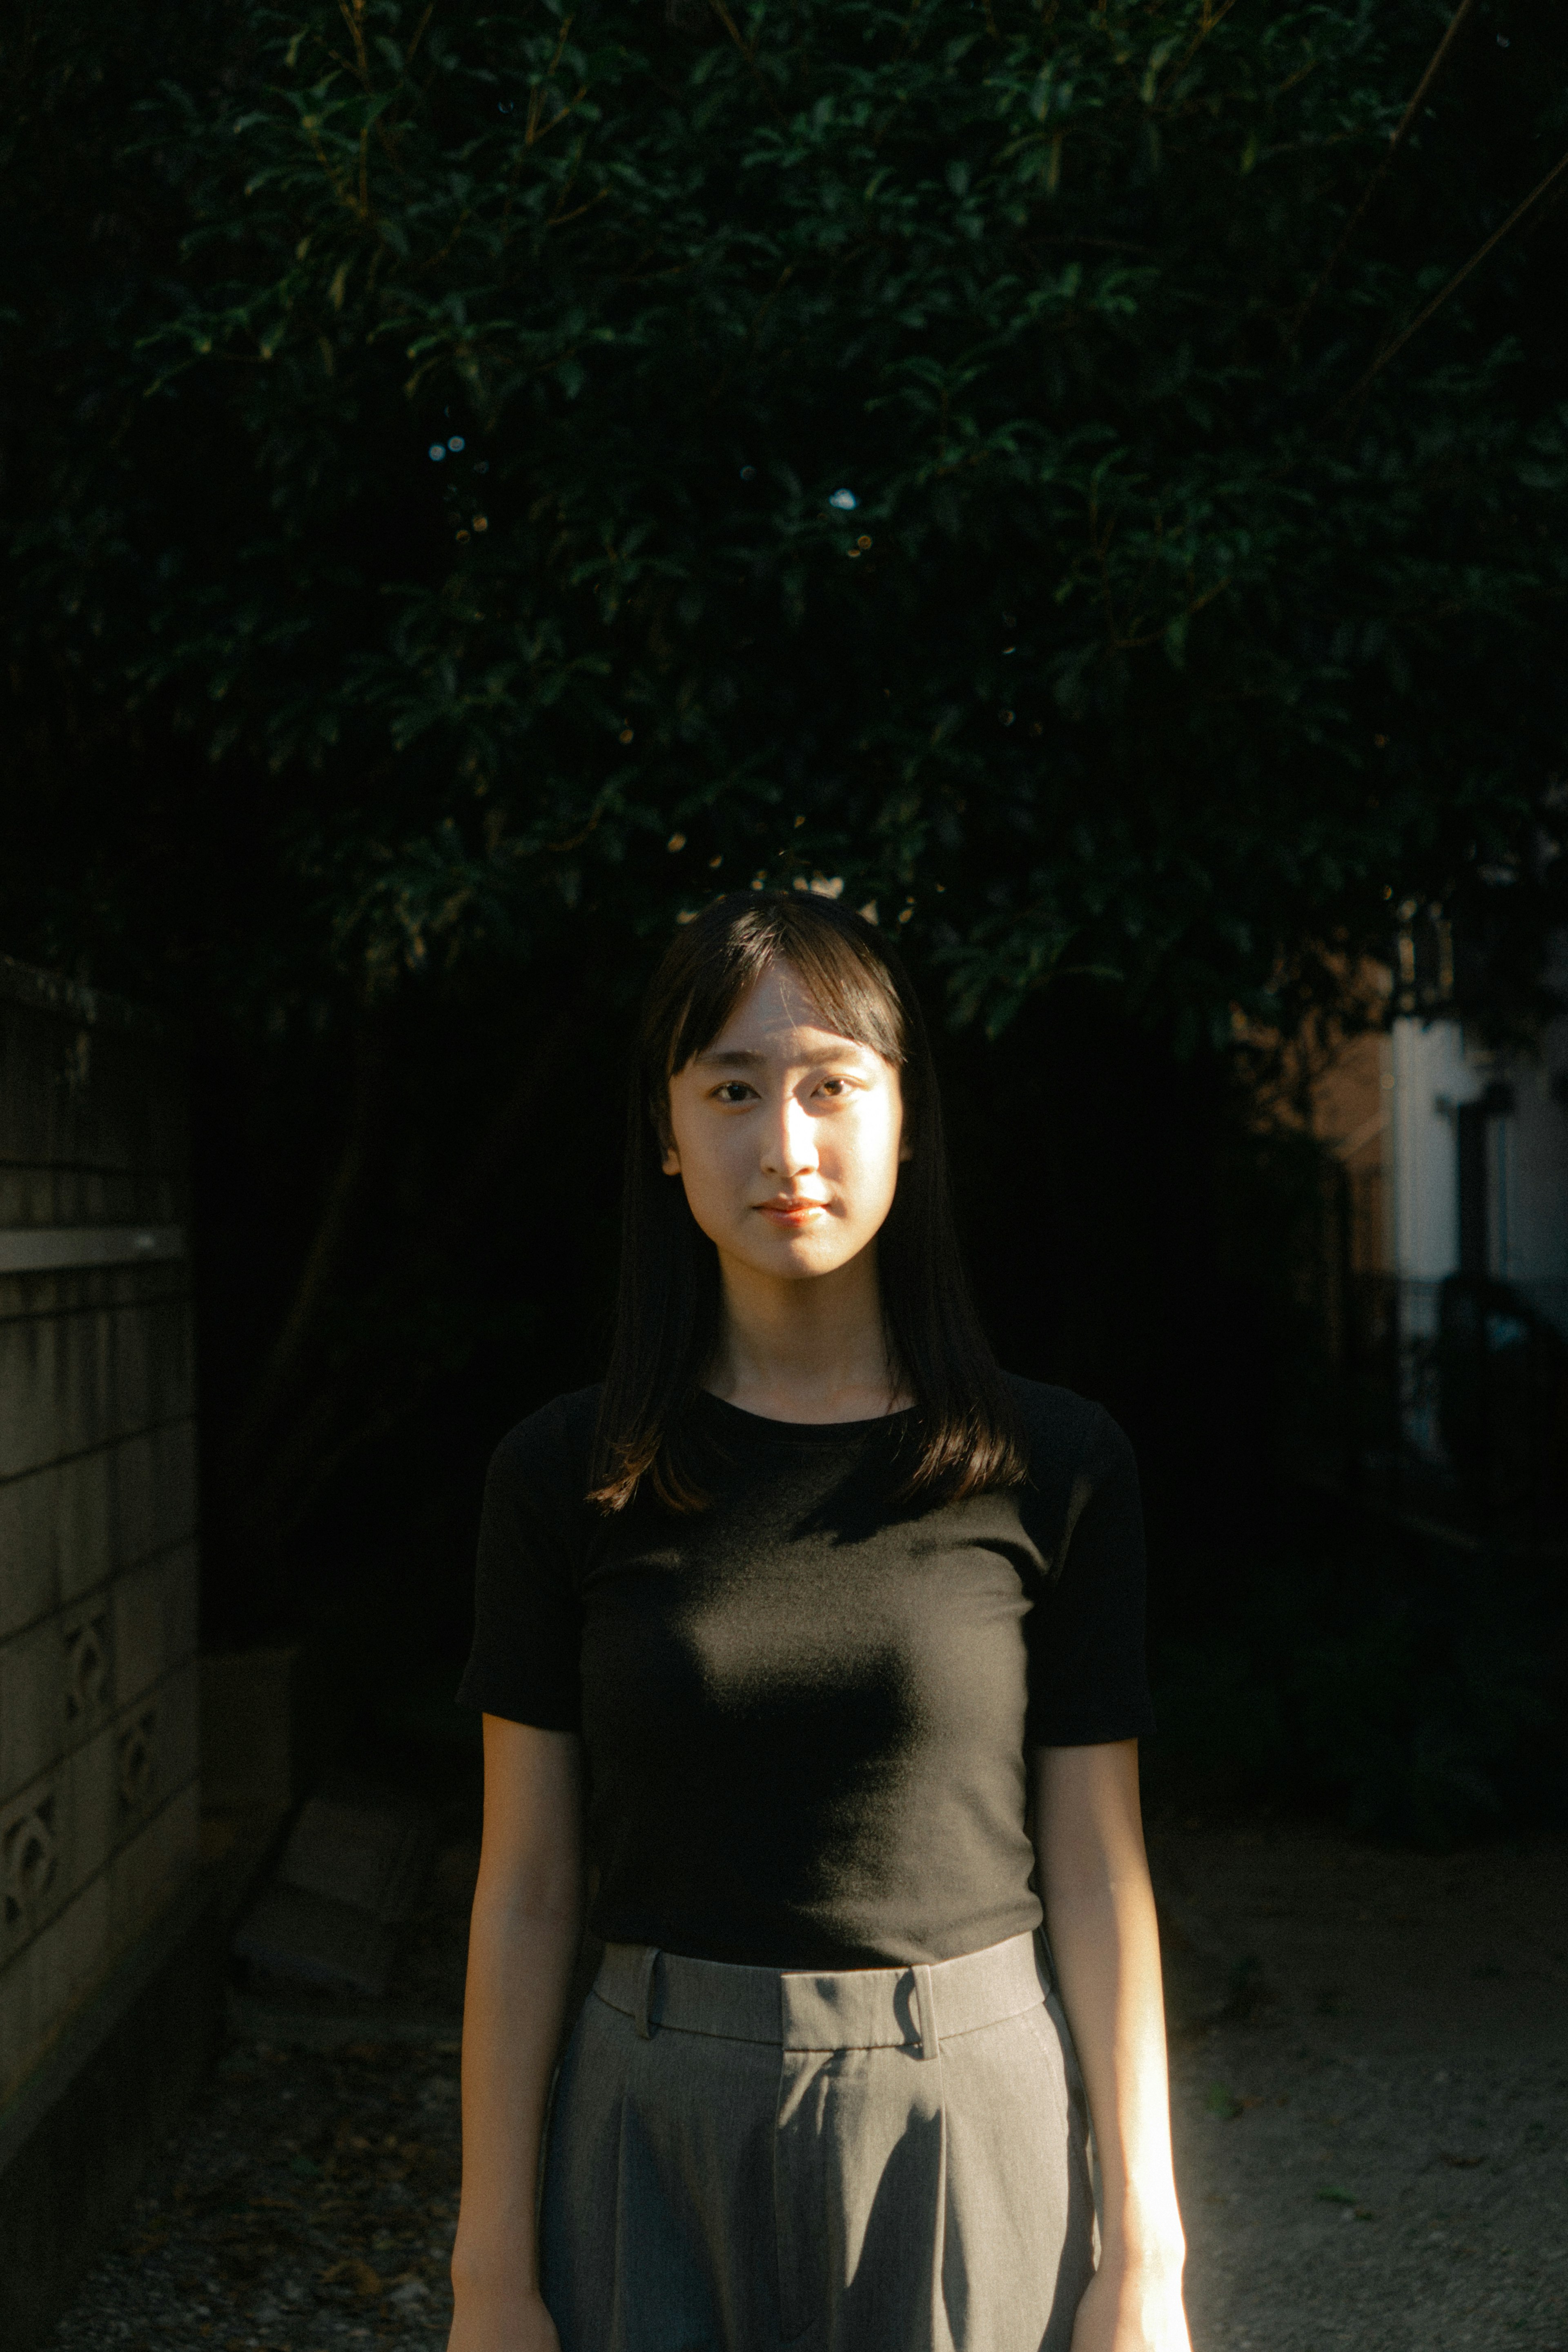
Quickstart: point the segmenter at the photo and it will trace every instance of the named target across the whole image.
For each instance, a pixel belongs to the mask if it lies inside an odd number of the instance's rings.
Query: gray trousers
[[[1092,2212],[1082,2095],[1066,2027],[1030,1936],[934,1966],[811,1974],[724,1965],[611,1945],[561,2063],[549,2131],[542,2200],[542,2291],[568,2352],[1068,2352],[1077,2305],[1092,2272]]]

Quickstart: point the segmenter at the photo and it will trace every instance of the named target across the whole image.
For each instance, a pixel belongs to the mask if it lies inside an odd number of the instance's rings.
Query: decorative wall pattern
[[[54,1823],[56,1801],[54,1791],[17,1809],[0,1832],[0,1862],[3,1865],[5,1927],[19,1941],[39,1924],[46,1898],[54,1883],[58,1853]]]
[[[145,1013],[0,960],[0,2104],[11,2095],[67,2021],[169,1900],[194,1865],[197,1835],[195,1463],[183,1085],[176,1049]]]

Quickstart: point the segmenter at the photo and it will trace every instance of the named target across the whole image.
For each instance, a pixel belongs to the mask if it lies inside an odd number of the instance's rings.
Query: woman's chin
[[[737,1258],[753,1273],[790,1280],[810,1279],[836,1272],[859,1253],[854,1246],[846,1246],[844,1234],[837,1229],[813,1231],[809,1228],[798,1231],[778,1230],[764,1234],[747,1234],[745,1246],[724,1254]]]

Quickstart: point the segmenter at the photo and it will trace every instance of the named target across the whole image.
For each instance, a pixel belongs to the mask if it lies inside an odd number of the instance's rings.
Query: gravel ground
[[[357,2042],[333,2052],[281,2049],[246,2038],[231,2047],[182,2139],[160,2164],[137,2202],[125,2243],[93,2273],[53,2340],[71,2352],[223,2347],[301,2352],[378,2340],[415,2352],[441,2352],[451,2316],[445,2273],[456,2210],[458,2149],[456,2049]]]
[[[1568,1843],[1558,1840],[1443,1857],[1391,1853],[1301,1825],[1159,1825],[1151,1839],[1168,1930],[1178,2169],[1190,2244],[1189,2303],[1195,2352],[1568,2352]],[[443,2352],[450,2310],[446,2277],[458,2180],[457,2022],[472,1842],[455,1840],[444,1853],[385,2000],[374,2005],[252,1992],[235,2003],[231,2042],[193,2116],[151,2172],[119,2248],[92,2273],[53,2341],[60,2352],[323,2351],[358,2342]]]
[[[1193,2021],[1193,1952],[1172,1955],[1190,2015],[1175,2045],[1174,2096],[1178,2166],[1189,2244],[1188,2304],[1197,2351],[1431,2352],[1568,2351],[1568,1846],[1559,1840],[1444,1857],[1384,1852],[1325,1832],[1249,1828],[1156,1833],[1155,1869],[1218,1974],[1231,2015],[1207,2028]]]
[[[232,2001],[230,2042],[186,2125],[151,2168],[120,2247],[94,2269],[52,2341],[63,2352],[329,2352],[329,2347],[374,2342],[413,2352],[444,2352],[450,2319],[449,2263],[459,2184],[458,2054],[466,1917],[477,1847],[465,1836],[444,1849],[382,2001],[261,1987]]]

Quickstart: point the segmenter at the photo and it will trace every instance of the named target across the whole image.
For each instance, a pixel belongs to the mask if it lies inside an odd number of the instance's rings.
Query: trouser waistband
[[[608,1944],[593,1990],[601,2001],[632,2019],[645,2039],[660,2028],[806,2051],[906,2047],[931,2060],[939,2055],[940,2042],[1038,2008],[1050,1988],[1035,1936],[1025,1933],[981,1951],[938,1963],[841,1971],[784,1971],[704,1960],[632,1944]]]

